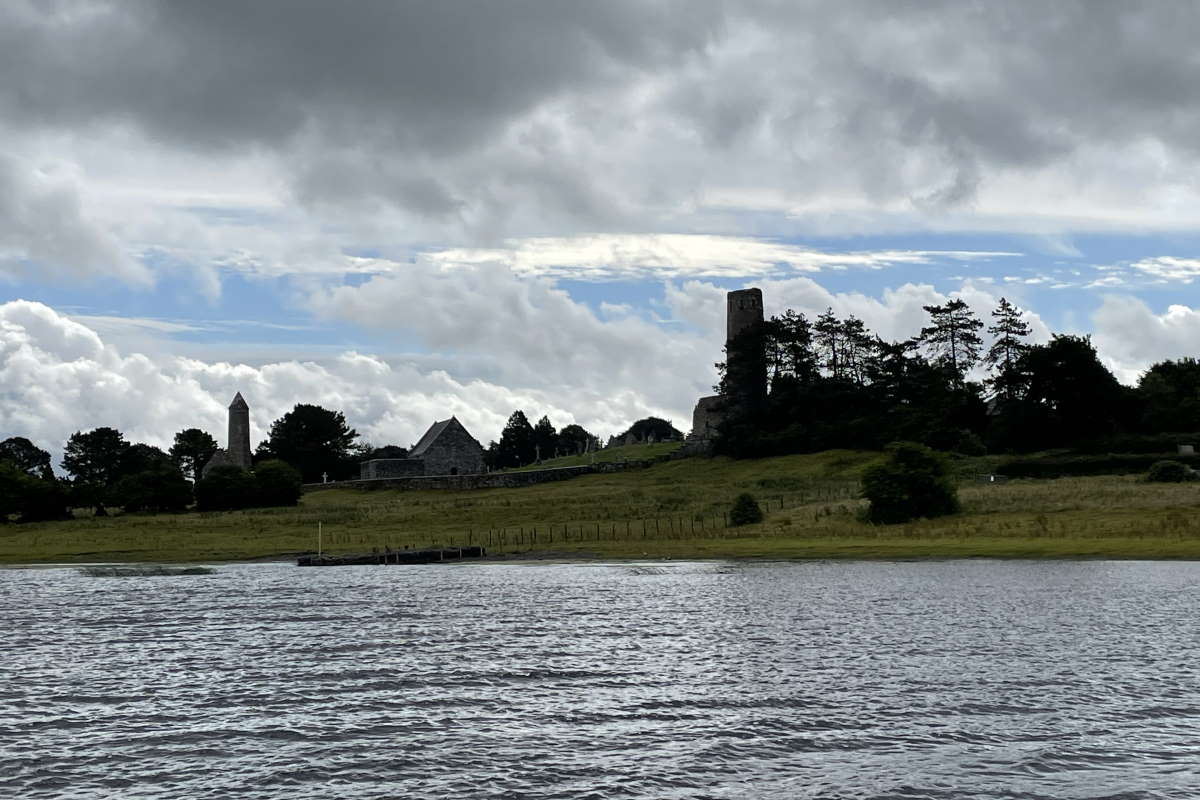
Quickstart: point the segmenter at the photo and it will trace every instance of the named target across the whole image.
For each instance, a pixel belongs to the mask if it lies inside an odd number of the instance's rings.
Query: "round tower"
[[[746,328],[763,321],[763,308],[762,293],[759,287],[727,292],[727,344]]]
[[[251,468],[251,452],[250,437],[249,408],[239,391],[228,408],[228,428],[227,451],[229,455],[229,463],[247,469]]]

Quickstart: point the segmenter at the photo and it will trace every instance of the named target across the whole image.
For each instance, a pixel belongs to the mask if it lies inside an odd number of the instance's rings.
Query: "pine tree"
[[[826,312],[819,316],[813,326],[814,338],[820,365],[825,369],[829,377],[836,378],[842,377],[842,367],[841,363],[843,327],[841,323],[833,313],[831,308],[827,308]]]
[[[535,458],[543,460],[553,458],[557,455],[558,432],[545,414],[536,424],[533,429],[535,450]]]
[[[873,354],[875,341],[862,320],[851,315],[841,322],[840,348],[842,354],[840,359],[844,376],[861,386],[865,384],[868,365]]]
[[[931,325],[921,329],[920,339],[935,360],[950,371],[954,385],[962,386],[967,372],[978,362],[983,341],[977,332],[983,328],[983,322],[977,319],[964,300],[956,299],[942,305],[922,306],[931,317]]]
[[[987,382],[992,388],[996,396],[1007,402],[1022,396],[1028,384],[1028,376],[1022,368],[1022,359],[1031,347],[1024,340],[1030,333],[1030,326],[1023,318],[1023,311],[1010,303],[1005,298],[1001,298],[999,306],[990,313],[996,322],[987,331],[996,338],[985,356],[986,363],[994,369],[995,373]]]
[[[512,413],[503,430],[497,451],[498,467],[519,467],[533,462],[536,455],[536,447],[534,439],[534,430],[523,411],[517,410]]]

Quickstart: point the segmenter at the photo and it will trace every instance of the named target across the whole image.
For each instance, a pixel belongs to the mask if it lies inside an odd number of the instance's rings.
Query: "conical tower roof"
[[[239,391],[235,396],[229,407],[230,410],[239,409],[237,410],[244,409],[248,410],[248,405],[240,393]]]

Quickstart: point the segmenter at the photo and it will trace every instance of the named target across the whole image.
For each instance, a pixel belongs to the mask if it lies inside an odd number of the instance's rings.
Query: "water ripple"
[[[0,796],[27,798],[572,798],[712,798],[1181,800],[1200,797],[1200,637],[1196,636],[1200,564],[975,561],[901,563],[480,565],[302,570],[282,564],[222,565],[213,575],[149,580],[93,578],[65,569],[0,569],[4,632],[0,664]]]

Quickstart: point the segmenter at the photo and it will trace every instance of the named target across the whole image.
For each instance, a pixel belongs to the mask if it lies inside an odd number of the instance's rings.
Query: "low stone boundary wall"
[[[428,490],[461,490],[517,487],[570,479],[583,474],[599,472],[597,467],[608,465],[583,466],[513,472],[499,472],[482,474],[363,479],[304,485],[305,491],[317,491],[336,488],[373,489],[396,489],[413,491]]]
[[[467,475],[419,476],[351,480],[337,482],[305,484],[303,488],[306,492],[337,488],[421,490],[462,490],[518,487],[569,479],[586,474],[616,473],[634,469],[641,469],[682,457],[689,457],[691,453],[682,455],[677,451],[647,459],[605,462],[580,466]]]

